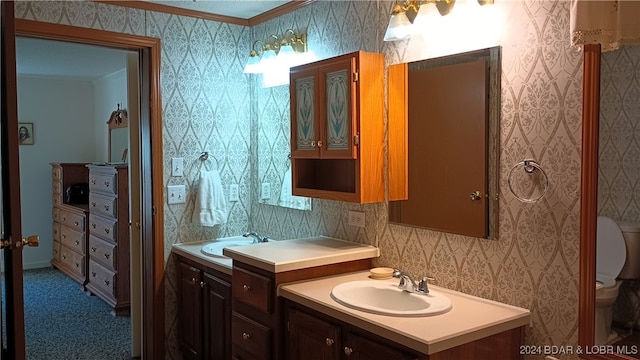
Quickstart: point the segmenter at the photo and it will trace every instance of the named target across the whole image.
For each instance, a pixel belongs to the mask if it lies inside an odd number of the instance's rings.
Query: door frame
[[[157,359],[164,357],[164,327],[165,323],[163,278],[165,261],[164,250],[163,192],[162,113],[160,91],[160,62],[161,48],[160,39],[135,35],[28,20],[16,19],[16,36],[32,37],[112,47],[139,52],[140,59],[140,105],[140,122],[141,190],[140,195],[141,219],[132,219],[132,226],[140,227],[142,246],[142,349],[144,358]]]

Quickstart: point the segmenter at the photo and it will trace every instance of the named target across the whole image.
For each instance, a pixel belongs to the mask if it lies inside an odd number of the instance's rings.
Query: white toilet
[[[621,279],[635,279],[640,277],[640,224],[617,224],[614,220],[600,215],[597,220],[596,292],[595,311],[595,345],[603,345],[608,343],[618,335],[611,331],[612,317],[612,307],[616,300],[622,283]]]

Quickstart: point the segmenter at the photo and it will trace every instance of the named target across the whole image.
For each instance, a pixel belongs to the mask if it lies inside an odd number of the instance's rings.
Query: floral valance
[[[620,45],[631,44],[640,44],[640,0],[571,0],[570,27],[572,45],[600,44],[603,52],[617,49]]]

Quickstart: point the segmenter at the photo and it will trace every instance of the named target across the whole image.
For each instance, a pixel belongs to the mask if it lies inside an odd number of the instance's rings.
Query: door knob
[[[475,192],[470,194],[471,201],[481,200],[481,195],[480,191],[475,191]]]
[[[39,235],[33,235],[26,238],[22,238],[22,244],[31,247],[38,247],[39,245]]]

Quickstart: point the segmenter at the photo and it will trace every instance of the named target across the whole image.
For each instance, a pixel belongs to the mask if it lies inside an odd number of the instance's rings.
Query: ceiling
[[[17,73],[22,76],[31,76],[65,78],[91,81],[113,73],[126,67],[126,51],[122,50],[96,46],[33,38],[18,37],[16,41]],[[291,0],[266,0],[262,1],[250,0],[144,0],[155,3],[220,15],[248,19],[273,9],[290,1]]]

